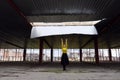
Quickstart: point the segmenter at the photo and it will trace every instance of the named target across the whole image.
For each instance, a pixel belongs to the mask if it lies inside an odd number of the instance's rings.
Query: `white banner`
[[[77,34],[92,35],[97,35],[98,34],[96,28],[93,26],[36,26],[38,27],[33,27],[31,33],[31,38],[43,37],[45,36],[60,35],[73,34]]]

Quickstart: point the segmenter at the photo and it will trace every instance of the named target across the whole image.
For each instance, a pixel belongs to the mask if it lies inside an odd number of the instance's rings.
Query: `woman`
[[[62,52],[61,63],[63,66],[63,70],[66,70],[66,65],[70,64],[69,63],[67,52],[67,46],[68,48],[67,40],[66,38],[64,42],[62,38],[61,40],[61,42]]]

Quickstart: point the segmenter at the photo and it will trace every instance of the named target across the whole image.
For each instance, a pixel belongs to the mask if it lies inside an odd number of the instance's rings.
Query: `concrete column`
[[[94,38],[94,42],[95,54],[95,60],[96,64],[99,64],[99,60],[98,47],[98,40],[97,36],[95,37]]]
[[[42,63],[43,55],[43,38],[40,38],[40,44],[39,48],[40,46],[39,51],[39,63],[41,64]]]
[[[27,45],[27,39],[25,38],[24,46],[23,57],[23,61],[26,61],[26,53],[27,49],[26,51]]]
[[[51,62],[53,62],[53,48],[51,48]]]
[[[24,49],[23,54],[23,61],[26,61],[26,49]]]
[[[112,61],[112,57],[111,48],[109,46],[108,50],[109,56],[109,61]]]
[[[81,52],[79,52],[80,54],[80,62],[82,62],[82,50],[81,47],[79,51]]]

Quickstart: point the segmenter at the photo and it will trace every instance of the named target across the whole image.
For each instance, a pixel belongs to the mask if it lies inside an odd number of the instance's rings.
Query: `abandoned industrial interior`
[[[39,80],[78,80],[119,80],[120,78],[119,76],[120,50],[120,0],[0,0],[0,80]],[[91,26],[95,28],[97,32],[97,34],[83,34],[76,34],[71,32],[71,34],[63,34],[59,31],[61,35],[57,34],[53,35],[49,35],[52,33],[48,33],[49,36],[43,36],[31,37],[33,28],[42,28],[40,27],[46,28],[47,31],[42,30],[42,32],[46,33],[50,31],[53,27],[55,28],[62,27],[63,32],[65,27],[69,28],[71,27],[77,30],[77,27],[82,27],[87,29],[84,30],[89,31],[87,27]],[[66,73],[62,72],[60,61],[61,61],[62,50],[61,49],[61,38],[67,38],[68,42],[68,55],[70,63],[67,69]],[[29,64],[33,66],[39,66],[39,68],[30,69],[32,68],[26,68]],[[80,32],[84,31],[81,28]],[[41,34],[38,35],[42,35],[40,31],[37,31]],[[24,68],[19,66],[24,65]],[[54,76],[55,75],[59,75],[58,77]],[[12,65],[16,66],[18,67],[13,67]],[[51,72],[57,72],[53,74]],[[41,71],[44,69],[46,71]],[[60,72],[61,74],[56,74]],[[51,32],[55,32],[54,30]],[[77,72],[73,71],[76,70]],[[50,71],[50,73],[46,73],[49,72]]]
[[[119,49],[120,45],[120,37],[119,39],[120,33],[120,29],[119,25],[120,17],[119,5],[120,1],[118,0],[92,0],[94,1],[88,0],[90,1],[84,0],[33,0],[26,0],[22,1],[18,0],[1,0],[0,3],[1,7],[0,8],[0,22],[1,24],[0,29],[0,33],[1,37],[0,37],[1,61],[5,62],[10,61],[10,62],[19,61],[34,61],[40,63],[41,63],[45,61],[55,62],[54,55],[60,53],[61,46],[60,43],[60,37],[64,37],[68,38],[68,44],[69,44],[68,48],[71,50],[70,55],[74,55],[74,49],[77,49],[77,54],[79,58],[76,60],[72,60],[80,62],[85,61],[89,61],[98,63],[106,61],[120,62],[120,53]],[[35,27],[31,24],[37,22],[46,23],[52,23],[73,22],[83,22],[92,21],[96,21],[98,20],[100,21],[93,25],[97,29],[98,35],[84,35],[80,34],[60,35],[51,36],[39,37],[32,39],[30,38],[32,26],[33,27]],[[45,55],[45,52],[49,52],[49,58],[44,60],[42,55]],[[56,61],[60,62],[60,55],[59,55],[56,60]],[[104,56],[104,53],[105,49],[107,52],[107,56],[108,57]],[[54,49],[58,50],[56,51],[58,52],[54,53]],[[38,52],[34,52],[37,48]],[[27,54],[27,50],[28,50],[30,54]],[[85,57],[82,55],[86,54],[87,56]],[[32,58],[34,57],[34,60],[30,59],[30,57]],[[95,55],[91,57],[90,55]],[[72,25],[76,27],[74,24]],[[12,54],[11,56],[9,55]],[[111,56],[114,55],[116,56]]]

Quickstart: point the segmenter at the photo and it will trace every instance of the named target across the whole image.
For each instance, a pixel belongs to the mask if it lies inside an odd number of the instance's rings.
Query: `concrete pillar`
[[[109,46],[108,50],[109,56],[109,61],[112,61],[112,57],[111,48]]]
[[[94,38],[94,42],[95,54],[95,60],[96,64],[99,64],[99,60],[98,47],[98,40],[97,36],[95,37]]]
[[[53,62],[53,48],[51,48],[51,62]]]
[[[27,43],[27,39],[25,38],[24,46],[23,57],[23,61],[26,61],[26,53]]]
[[[39,51],[39,63],[41,64],[42,63],[43,55],[43,38],[40,38],[40,44],[39,48],[40,46]]]
[[[24,49],[23,54],[23,61],[26,61],[26,49]]]
[[[82,62],[82,50],[81,47],[79,51],[81,52],[79,52],[80,54],[80,62]]]

